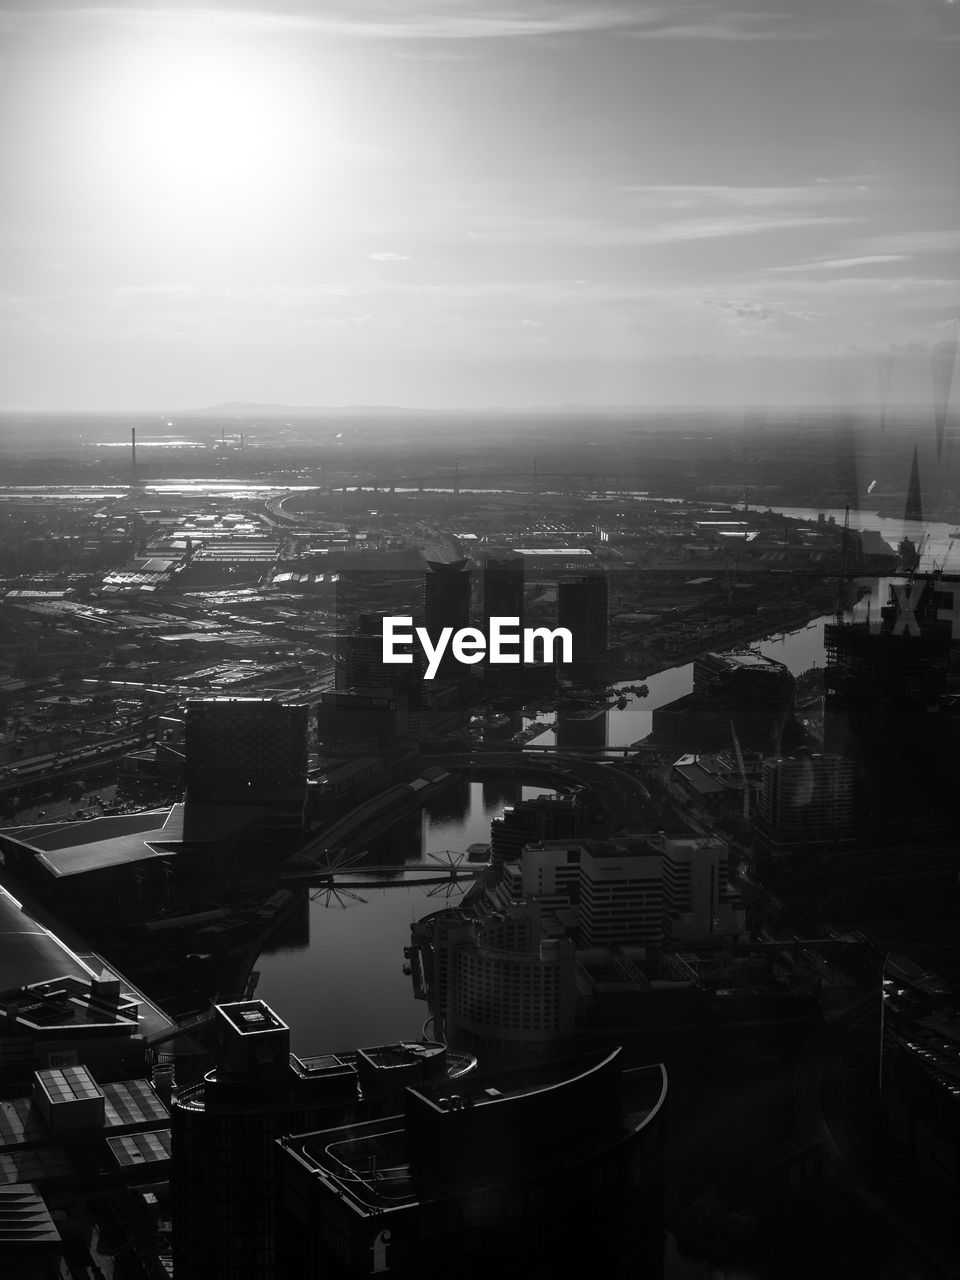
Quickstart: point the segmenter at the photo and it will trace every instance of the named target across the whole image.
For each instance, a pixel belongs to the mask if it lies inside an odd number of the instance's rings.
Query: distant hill
[[[349,415],[354,414],[418,414],[434,412],[430,410],[419,410],[390,405],[305,406],[250,402],[228,402],[200,408],[171,411],[172,416],[191,417],[237,417],[284,418]]]

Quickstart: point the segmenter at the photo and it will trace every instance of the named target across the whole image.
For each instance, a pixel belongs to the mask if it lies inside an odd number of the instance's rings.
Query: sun
[[[86,149],[93,178],[141,217],[160,210],[172,217],[247,219],[281,201],[293,199],[324,146],[325,113],[318,109],[316,89],[294,64],[285,64],[241,44],[193,39],[125,49],[99,79],[85,108],[88,118]]]

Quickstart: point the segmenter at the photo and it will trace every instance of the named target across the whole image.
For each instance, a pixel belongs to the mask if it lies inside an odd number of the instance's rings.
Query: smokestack
[[[131,430],[132,456],[131,469],[131,486],[135,486],[137,482],[136,442],[136,430],[134,426]]]

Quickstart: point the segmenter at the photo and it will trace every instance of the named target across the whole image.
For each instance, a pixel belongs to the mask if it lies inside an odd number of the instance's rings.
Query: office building
[[[659,833],[645,838],[651,846],[660,850],[663,856],[664,939],[685,944],[705,944],[745,938],[745,915],[742,902],[729,884],[727,843],[713,836],[669,838]]]
[[[317,740],[320,753],[375,754],[391,749],[406,735],[409,728],[406,699],[391,696],[386,689],[377,694],[364,693],[356,690],[338,690],[323,693],[317,706]]]
[[[838,845],[853,839],[853,762],[845,757],[815,753],[796,757],[766,759],[762,766],[760,795],[756,815],[756,828],[762,847],[771,853]]]
[[[406,732],[416,734],[422,726],[422,698],[425,661],[421,650],[414,645],[411,664],[384,663],[382,657],[382,619],[380,615],[360,614],[356,631],[338,638],[335,678],[337,692],[352,692],[380,697],[389,696],[396,700],[399,714],[406,717]]]
[[[950,655],[950,635],[936,623],[936,591],[928,584],[914,613],[916,626],[897,628],[895,609],[884,609],[881,624],[839,622],[825,626],[826,667],[825,671],[824,752],[853,761],[853,817],[859,836],[874,841],[909,842],[954,830],[952,789],[950,783],[950,719],[944,699]]]
[[[727,746],[730,741],[730,722],[734,722],[744,750],[770,750],[771,746],[778,750],[783,731],[794,715],[795,679],[785,665],[752,650],[738,652],[702,654],[694,660],[694,696],[699,699],[708,717],[718,721],[723,733],[721,740]]]
[[[522,800],[506,805],[500,818],[491,821],[491,863],[497,868],[518,858],[523,847],[528,844],[557,840],[574,840],[583,833],[586,815],[582,800],[576,795],[544,795]]]
[[[432,1085],[406,1089],[402,1112],[369,1123],[290,1136],[280,1141],[285,1273],[341,1280],[381,1273],[403,1280],[486,1280],[492,1273],[543,1280],[575,1275],[621,1280],[659,1280],[663,1273],[663,1115],[667,1086],[663,1066],[624,1072],[616,1050],[501,1072],[456,1088]]]
[[[555,920],[565,931],[575,934],[581,947],[606,949],[673,942],[708,944],[744,935],[743,906],[728,885],[728,851],[726,843],[714,837],[670,838],[657,833],[602,840],[556,841],[525,845],[518,861],[504,865],[502,879],[492,896],[500,906],[536,900],[545,917]]]
[[[693,692],[653,710],[653,732],[658,742],[675,751],[716,751],[731,748],[734,726],[743,752],[756,751],[767,755],[780,754],[783,733],[795,717],[795,679],[785,665],[752,650],[700,654],[694,661]]]
[[[519,619],[519,629],[524,627],[524,562],[522,557],[508,554],[505,550],[483,560],[482,577],[482,614],[484,631],[489,633],[489,619],[494,617]]]
[[[449,627],[454,634],[470,625],[471,603],[471,576],[467,566],[468,561],[464,559],[449,562],[429,561],[424,580],[424,626],[433,644],[437,643],[442,630]],[[459,662],[448,647],[441,662],[436,678],[440,680],[459,681],[470,669]]]
[[[557,590],[558,610],[558,627],[569,629],[573,642],[573,666],[604,661],[608,651],[608,586],[606,576],[598,571],[581,577],[560,579]]]
[[[563,700],[556,709],[555,734],[556,747],[560,750],[594,750],[601,751],[607,746],[608,726],[608,709],[607,705],[569,700]]]
[[[284,703],[267,698],[206,697],[189,699],[186,706],[185,741],[187,804],[254,806],[268,809],[300,811],[301,817],[306,798],[307,748],[307,709],[304,705]]]
[[[180,1089],[172,1108],[174,1166],[172,1179],[175,1269],[180,1280],[239,1277],[262,1280],[287,1274],[277,1270],[275,1229],[277,1202],[273,1143],[281,1134],[321,1125],[339,1125],[374,1114],[395,1103],[397,1093],[409,1084],[439,1078],[447,1083],[467,1073],[476,1063],[471,1056],[448,1054],[442,1045],[419,1042],[301,1059],[290,1053],[290,1029],[264,1001],[250,1000],[215,1006],[216,1066],[196,1085]]]

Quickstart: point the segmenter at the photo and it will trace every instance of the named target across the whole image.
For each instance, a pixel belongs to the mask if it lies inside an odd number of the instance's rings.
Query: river
[[[290,1024],[292,1048],[301,1055],[351,1049],[420,1035],[428,1007],[414,999],[410,978],[403,973],[403,948],[409,944],[410,921],[458,900],[460,891],[445,884],[430,887],[393,884],[389,887],[348,889],[342,892],[313,891],[301,914],[282,930],[255,964],[260,976],[255,994],[266,1001]],[[517,798],[549,793],[547,788],[523,785],[515,774],[502,774],[476,781],[464,780],[427,803],[422,811],[397,823],[369,846],[371,865],[404,867],[433,865],[430,853],[465,852],[470,844],[489,841],[490,821]],[[630,696],[627,706],[606,711],[607,745],[629,745],[650,733],[653,709],[692,691],[692,663],[646,676],[647,697]],[[823,662],[823,627],[828,618],[822,617],[804,627],[761,641],[752,647],[786,664],[795,675]],[[544,746],[554,740],[550,730],[534,740]]]
[[[316,891],[299,916],[284,928],[256,964],[260,976],[256,993],[290,1023],[293,1050],[305,1054],[349,1049],[420,1035],[428,1008],[413,998],[412,984],[401,969],[411,921],[458,899],[459,892],[446,885],[427,887],[396,884],[386,888],[360,888],[337,895]],[[373,865],[431,866],[430,853],[464,852],[470,844],[489,841],[489,822],[517,798],[547,793],[545,788],[522,786],[515,775],[502,775],[479,782],[466,780],[429,802],[421,812],[396,824],[369,846]],[[642,677],[648,696],[629,695],[625,708],[611,707],[599,729],[608,746],[628,746],[651,733],[653,710],[692,691],[693,666],[689,663]],[[916,542],[923,541],[923,568],[960,571],[960,539],[954,544],[951,524],[932,522],[912,526],[865,511],[850,512],[851,529],[876,529],[894,547],[906,533]],[[750,647],[784,663],[795,676],[824,662],[823,631],[828,615],[785,634],[776,633]],[[818,509],[780,508],[781,514],[816,521]],[[530,745],[551,745],[555,740],[553,729],[546,729]],[[876,581],[872,601],[886,600],[887,580]],[[823,510],[842,525],[845,511]],[[642,683],[638,677],[621,682],[622,686]],[[553,713],[537,718],[552,722]]]

